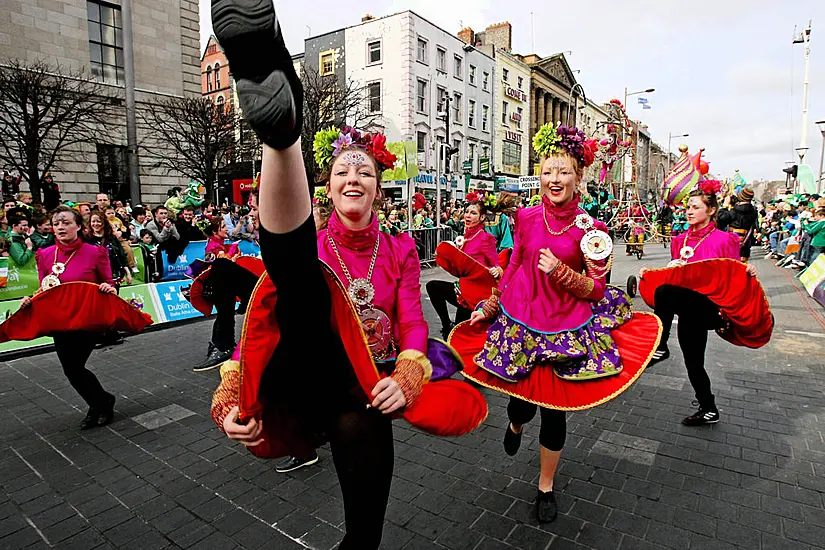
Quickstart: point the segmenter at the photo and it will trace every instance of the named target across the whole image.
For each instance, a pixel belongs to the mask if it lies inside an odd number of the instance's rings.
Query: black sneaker
[[[539,523],[551,523],[556,519],[558,511],[557,505],[553,491],[547,492],[543,492],[539,489],[536,500],[536,516]]]
[[[227,57],[237,84],[238,97],[244,117],[262,141],[274,149],[286,149],[299,139],[302,126],[303,89],[284,41],[272,0],[212,0],[212,24],[214,32]]]
[[[206,359],[199,364],[192,368],[194,372],[203,372],[218,367],[227,360],[231,359],[234,350],[223,351],[214,346],[206,358]]]
[[[683,419],[682,424],[686,426],[691,426],[691,427],[717,423],[719,422],[720,418],[719,412],[715,405],[708,407],[700,405],[694,400],[693,405],[699,405],[699,408],[696,413]]]
[[[669,350],[667,346],[660,346],[654,353],[652,358],[647,366],[651,366],[657,363],[663,361],[669,358],[670,354]]]
[[[514,456],[519,450],[523,432],[523,427],[521,433],[516,433],[511,429],[512,424],[508,422],[504,439],[504,448],[507,455]]]
[[[283,473],[289,472],[308,466],[315,464],[320,460],[316,453],[311,458],[286,457],[277,462],[275,468],[276,472]]]

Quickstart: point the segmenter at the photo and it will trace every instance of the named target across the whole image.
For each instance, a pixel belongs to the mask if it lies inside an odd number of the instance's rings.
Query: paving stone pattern
[[[459,550],[574,548],[733,548],[767,549],[825,547],[825,442],[822,435],[825,422],[825,330],[807,309],[787,274],[765,261],[757,261],[778,322],[773,341],[761,351],[738,349],[711,335],[708,362],[723,422],[707,428],[684,428],[678,421],[692,411],[691,396],[674,333],[671,360],[650,368],[633,388],[603,407],[569,415],[569,434],[556,484],[560,515],[554,524],[539,526],[532,517],[538,472],[538,424],[528,425],[521,452],[512,459],[503,454],[501,441],[506,420],[506,398],[489,392],[490,416],[477,432],[458,439],[439,439],[419,432],[400,422],[394,426],[396,465],[382,548],[416,550],[443,548]],[[341,498],[329,450],[321,448],[319,465],[284,475],[227,440],[213,425],[207,414],[218,372],[191,373],[191,364],[204,352],[211,325],[202,322],[129,338],[124,345],[94,352],[90,364],[108,390],[117,394],[116,421],[108,427],[80,433],[76,427],[86,411],[82,401],[66,382],[53,352],[0,364],[0,404],[5,420],[0,449],[0,548],[100,549],[215,548],[331,549],[344,536]],[[663,265],[665,251],[649,246],[650,257],[645,262],[618,257],[613,281],[620,284],[642,265]],[[434,335],[440,329],[428,300],[424,306]],[[423,279],[446,276],[430,269]]]

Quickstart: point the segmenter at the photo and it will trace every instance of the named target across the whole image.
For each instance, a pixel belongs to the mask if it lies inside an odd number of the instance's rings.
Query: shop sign
[[[505,134],[505,140],[517,143],[521,143],[522,141],[522,134],[512,131],[506,131]]]
[[[522,102],[527,102],[527,96],[525,92],[521,90],[517,89],[505,84],[504,87],[504,92],[506,96],[512,99]]]

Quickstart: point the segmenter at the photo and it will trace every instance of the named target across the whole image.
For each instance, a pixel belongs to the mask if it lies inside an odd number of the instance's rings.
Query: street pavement
[[[756,261],[777,322],[772,342],[760,351],[733,347],[712,333],[706,358],[723,421],[711,427],[685,428],[679,421],[695,409],[674,333],[671,359],[650,368],[630,390],[602,407],[568,415],[569,434],[555,485],[560,512],[557,522],[539,527],[532,515],[538,475],[538,421],[527,427],[521,452],[513,459],[504,454],[501,443],[506,420],[506,398],[486,391],[491,415],[475,433],[452,440],[419,433],[401,421],[395,423],[395,471],[382,548],[466,550],[572,548],[731,548],[768,549],[825,547],[825,410],[825,312],[793,284],[789,273],[764,260]],[[53,352],[0,364],[0,406],[4,420],[0,449],[0,549],[36,548],[93,549],[217,548],[332,549],[341,538],[344,520],[339,488],[328,448],[320,449],[320,464],[285,475],[274,472],[272,461],[260,461],[221,434],[208,416],[212,392],[218,383],[218,372],[192,373],[191,366],[205,351],[211,324],[200,322],[127,338],[126,344],[94,352],[89,364],[108,390],[117,394],[116,419],[109,427],[83,432],[76,430],[86,406],[65,380]],[[648,245],[648,257],[640,261],[618,251],[612,282],[620,285],[642,265],[663,266],[667,259],[662,245]],[[426,296],[423,305],[434,336],[440,328]],[[449,277],[434,268],[425,271],[422,280]],[[635,307],[647,309],[637,297]]]

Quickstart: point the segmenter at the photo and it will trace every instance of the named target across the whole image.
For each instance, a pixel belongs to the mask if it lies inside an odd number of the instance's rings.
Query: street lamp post
[[[673,135],[669,132],[668,137],[668,154],[667,161],[668,173],[670,172],[671,166],[671,141],[673,137],[680,138],[685,137],[689,137],[689,134]]]
[[[820,131],[822,136],[822,143],[820,161],[818,177],[817,182],[817,194],[821,194],[822,190],[823,178],[823,166],[825,163],[825,120],[815,122]]]
[[[655,92],[655,88],[650,88],[634,92],[629,92],[626,86],[624,92],[624,101],[623,103],[626,113],[628,108],[627,102],[627,98],[630,96],[643,94]],[[626,155],[622,157],[622,188],[624,188],[624,183],[626,168],[625,159]],[[637,127],[637,143],[638,141],[638,125]],[[632,181],[632,175],[631,178]]]

